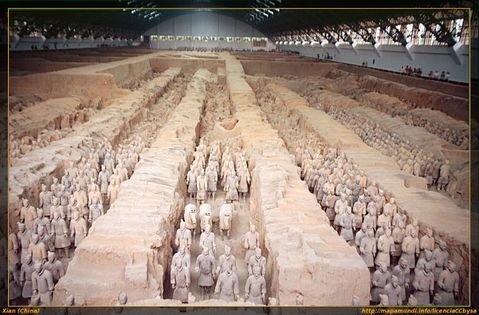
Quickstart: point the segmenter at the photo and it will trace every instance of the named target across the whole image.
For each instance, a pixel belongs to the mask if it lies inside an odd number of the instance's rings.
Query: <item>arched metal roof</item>
[[[44,21],[48,21],[67,24],[72,23],[80,23],[105,26],[124,29],[140,33],[165,20],[184,13],[188,10],[208,10],[225,9],[222,13],[243,21],[253,26],[267,36],[273,36],[283,32],[302,30],[310,28],[319,28],[337,25],[344,25],[366,21],[373,21],[379,19],[400,18],[416,13],[417,18],[421,18],[420,12],[425,16],[434,16],[436,8],[444,6],[455,7],[470,7],[476,9],[477,5],[476,1],[462,1],[458,3],[453,3],[425,0],[421,1],[405,0],[401,2],[403,9],[391,8],[397,3],[372,0],[366,3],[369,8],[349,9],[357,6],[357,2],[349,0],[338,0],[334,2],[323,3],[318,1],[315,5],[323,9],[293,9],[308,5],[300,1],[286,0],[246,0],[242,1],[208,0],[195,1],[167,0],[118,0],[118,2],[91,2],[92,7],[110,8],[115,6],[116,10],[30,10],[10,10],[11,19],[26,17]],[[48,6],[48,2],[43,2],[42,6]],[[420,7],[424,9],[410,9],[413,7]],[[155,8],[163,8],[160,10],[152,10]],[[334,7],[339,9],[325,9]],[[88,6],[89,2],[84,5]]]

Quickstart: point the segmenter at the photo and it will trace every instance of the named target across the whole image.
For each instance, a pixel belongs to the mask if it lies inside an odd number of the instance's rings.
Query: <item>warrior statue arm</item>
[[[200,268],[200,260],[199,258],[201,257],[198,257],[195,264],[195,272],[199,272]]]
[[[177,231],[175,238],[175,245],[178,246],[179,246],[179,244],[180,238],[178,233]]]
[[[53,278],[52,274],[49,271],[46,275],[46,277],[48,289],[49,292],[52,293],[54,289],[54,285]]]
[[[20,273],[20,278],[19,280],[22,286],[26,279],[25,280],[26,276],[25,278],[26,273],[24,269],[25,268],[21,268]]]
[[[250,290],[251,284],[250,278],[248,278],[245,285],[245,299],[247,300],[249,297]]]
[[[221,279],[218,279],[218,280],[215,287],[214,294],[219,294],[221,290],[222,284],[222,283]]]
[[[68,228],[65,222],[63,220],[62,225],[63,232],[65,237],[68,236]]]
[[[234,296],[235,295],[237,300],[239,300],[239,282],[237,277],[235,277],[233,287]]]
[[[262,294],[262,300],[264,304],[266,297],[266,283],[264,278],[262,278],[262,282],[261,286],[262,290],[261,288]]]
[[[38,292],[38,284],[37,277],[32,276],[32,280],[31,278],[32,284],[32,289],[33,295],[36,295]]]
[[[437,286],[442,289],[446,288],[444,286],[444,282],[445,278],[442,272],[441,272],[439,276],[439,279],[437,281]]]
[[[429,290],[431,295],[435,294],[434,293],[434,278],[432,277],[429,281]]]
[[[86,237],[87,235],[88,228],[87,223],[85,220],[82,220],[83,229],[84,233],[83,231],[83,236]]]
[[[187,288],[189,287],[190,283],[190,274],[188,270],[185,274],[185,283]]]
[[[170,283],[173,289],[175,289],[176,283],[176,273],[175,269],[172,269],[170,273]]]
[[[453,287],[454,293],[457,297],[459,294],[459,277],[456,273],[455,275],[454,288]]]

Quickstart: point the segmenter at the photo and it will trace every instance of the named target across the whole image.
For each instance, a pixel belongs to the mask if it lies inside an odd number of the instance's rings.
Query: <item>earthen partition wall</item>
[[[240,62],[244,68],[244,72],[249,75],[259,74],[263,74],[267,76],[276,76],[287,75],[306,76],[310,75],[321,76],[325,76],[327,73],[336,68],[337,65],[333,63],[315,63],[307,62],[271,61],[245,60]]]

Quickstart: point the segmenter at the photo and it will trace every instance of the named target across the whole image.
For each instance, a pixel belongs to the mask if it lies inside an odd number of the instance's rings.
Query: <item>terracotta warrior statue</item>
[[[430,304],[430,297],[434,291],[434,275],[431,270],[428,264],[419,266],[419,268],[415,270],[415,275],[414,280],[412,284],[415,290],[414,295],[417,301],[417,305],[426,305]]]
[[[434,273],[436,282],[442,271],[447,267],[449,260],[449,254],[447,250],[447,245],[445,241],[441,240],[439,241],[439,245],[433,252],[433,258],[435,262],[435,269]]]
[[[423,265],[423,268],[421,269],[425,269],[424,267],[425,265],[429,265],[429,269],[434,273],[435,267],[436,266],[435,262],[433,258],[433,254],[431,250],[426,249],[424,253],[424,257],[420,257],[418,260],[416,264],[416,268],[414,269],[419,269],[419,266]],[[434,280],[437,281],[437,279]]]
[[[345,213],[348,206],[348,203],[346,199],[346,194],[342,193],[340,199],[336,201],[334,208],[335,213],[334,224],[335,227],[338,232],[340,227],[340,222],[343,215]]]
[[[202,300],[205,300],[205,298],[210,299],[210,293],[211,289],[214,284],[215,268],[215,262],[214,258],[210,253],[209,247],[203,247],[202,253],[197,257],[195,271],[199,273],[198,285],[201,289]]]
[[[52,200],[52,205],[50,208],[50,217],[51,219],[54,217],[55,213],[58,213],[60,217],[64,217],[66,216],[64,210],[64,209],[59,203],[59,201],[57,197],[53,197]]]
[[[109,180],[110,176],[107,170],[106,169],[105,165],[103,165],[102,164],[100,173],[98,175],[97,184],[99,185],[102,198],[102,203],[106,203],[106,199],[108,192]]]
[[[220,300],[229,302],[232,301],[239,300],[239,282],[238,278],[236,274],[232,269],[232,265],[227,265],[225,270],[220,274],[219,274],[214,293],[218,295]]]
[[[195,199],[197,191],[197,176],[194,169],[190,169],[187,174],[187,177],[186,182],[188,186],[188,192],[189,196],[191,199]]]
[[[34,221],[33,226],[33,233],[37,233],[38,235],[38,228],[39,226],[43,226],[47,233],[48,234],[50,234],[51,230],[51,224],[49,219],[45,217],[44,216],[44,212],[42,208],[38,208],[37,211],[37,217]]]
[[[65,220],[68,228],[70,226],[73,214],[76,211],[78,211],[78,207],[75,204],[75,199],[72,197],[74,196],[70,196],[69,202],[66,208],[66,216]]]
[[[20,273],[20,285],[22,288],[22,297],[25,299],[29,299],[31,298],[33,294],[32,289],[32,274],[34,270],[34,265],[31,254],[27,254],[24,259],[24,261],[21,266]]]
[[[194,239],[196,234],[197,220],[197,216],[196,207],[195,205],[190,203],[185,206],[184,217],[184,221],[187,229],[191,231]]]
[[[44,226],[39,225],[37,230],[37,234],[39,238],[39,242],[40,242],[44,243],[47,249],[47,250],[54,251],[55,249],[54,245],[54,241],[55,235],[53,230],[49,235],[46,231],[44,227]]]
[[[391,253],[394,249],[394,240],[391,234],[391,230],[388,228],[386,228],[385,233],[378,238],[377,247],[378,252],[375,261],[376,265],[381,265],[379,264],[384,263],[388,268],[390,265],[390,255]]]
[[[49,251],[47,257],[48,255],[48,259],[44,264],[44,268],[52,273],[53,281],[56,284],[59,280],[59,279],[65,275],[66,271],[65,267],[62,261],[57,259],[55,253],[50,251]]]
[[[366,236],[362,238],[360,246],[360,252],[361,256],[366,264],[369,268],[373,268],[374,266],[374,257],[376,254],[377,249],[376,246],[376,240],[374,236],[374,233],[372,229],[370,229],[366,232]]]
[[[52,203],[52,199],[53,195],[52,192],[47,190],[47,186],[43,183],[41,186],[41,191],[39,195],[39,205],[43,210],[45,215],[49,217],[50,215],[50,208]]]
[[[47,260],[47,252],[46,245],[42,242],[39,241],[39,236],[36,234],[32,234],[32,238],[31,236],[32,241],[29,245],[28,252],[28,254],[32,256],[32,260],[35,261],[39,261],[43,262]]]
[[[196,182],[197,185],[196,196],[197,201],[200,202],[200,203],[205,201],[207,196],[207,182],[204,169],[202,169],[197,177]]]
[[[354,216],[351,212],[351,207],[348,206],[345,213],[341,216],[340,222],[341,230],[340,235],[346,242],[351,243],[354,239],[353,230],[355,230],[354,223]]]
[[[405,236],[405,229],[402,229],[398,227],[394,227],[392,234],[392,235],[394,242],[394,248],[392,252],[391,251],[392,259],[392,263],[394,266],[402,255],[402,243]]]
[[[231,227],[233,212],[233,206],[230,201],[226,201],[228,202],[224,204],[220,207],[220,210],[219,214],[220,222],[219,221],[221,236],[226,236],[229,240]]]
[[[390,228],[392,224],[392,216],[390,212],[389,213],[390,209],[389,207],[386,207],[381,215],[380,214],[377,220],[377,224],[378,226],[382,226],[388,228]]]
[[[176,231],[175,241],[175,245],[179,248],[182,245],[184,245],[186,249],[189,253],[192,240],[191,230],[187,229],[185,221],[181,220],[180,224],[180,228]]]
[[[364,201],[364,197],[362,194],[360,197],[359,195],[359,200],[355,202],[353,207],[353,211],[355,218],[355,228],[357,229],[361,228],[362,222],[363,222],[363,218],[366,214],[366,205]]]
[[[404,212],[404,210],[400,209],[398,209],[393,216],[392,222],[392,226],[395,227],[397,227],[401,229],[405,229],[406,228],[406,224],[407,218]]]
[[[384,212],[387,208],[392,217],[394,217],[397,212],[397,206],[395,202],[395,198],[390,198],[389,202],[388,202],[384,205],[383,210]]]
[[[77,247],[83,239],[87,236],[88,230],[87,221],[81,216],[80,215],[78,211],[74,211],[73,214],[73,220],[71,221],[70,228],[71,233],[70,236],[75,239],[74,240],[74,246]]]
[[[77,186],[75,191],[73,194],[73,198],[75,201],[75,203],[78,208],[80,212],[80,214],[86,221],[88,218],[89,211],[88,206],[88,197],[86,191],[80,188],[82,187],[78,186]]]
[[[390,306],[389,302],[389,298],[387,294],[383,293],[385,294],[379,294],[379,301],[378,305],[379,307]]]
[[[250,257],[255,254],[255,249],[259,247],[259,234],[256,230],[256,226],[252,223],[251,222],[249,231],[245,234],[244,241],[244,248],[246,249],[245,260],[247,262],[248,262]]]
[[[459,294],[459,275],[456,269],[456,264],[450,260],[446,269],[441,272],[437,281],[438,290],[436,294],[439,298],[442,305],[456,305],[456,298]]]
[[[246,302],[250,302],[259,305],[264,304],[266,300],[266,282],[265,278],[261,274],[260,266],[256,266],[253,270],[253,274],[248,277],[246,282],[245,289],[245,298]]]
[[[407,259],[404,257],[399,260],[399,264],[394,267],[392,273],[393,276],[397,277],[399,286],[401,287],[401,301],[405,302],[406,300],[406,290],[409,290],[410,276],[410,270],[409,268]]]
[[[444,164],[441,165],[439,173],[439,178],[437,182],[438,190],[445,190],[445,189],[449,182],[450,167],[449,160],[446,160]]]
[[[27,229],[31,231],[33,231],[33,226],[34,222],[37,217],[37,213],[35,208],[29,204],[29,200],[25,198],[23,200],[23,206],[20,211],[20,220],[25,223]]]
[[[179,300],[183,303],[188,303],[188,297],[190,281],[190,274],[189,269],[185,267],[180,259],[175,261],[175,265],[172,268],[170,276],[170,281],[171,285],[174,290],[173,295],[173,299]]]
[[[215,195],[217,190],[218,174],[214,166],[213,166],[209,164],[207,168],[206,167],[206,172],[207,190],[208,196],[214,200],[215,200]]]
[[[97,198],[94,203],[90,205],[89,218],[88,220],[91,224],[101,216],[104,215],[104,211],[103,206]]]
[[[185,245],[182,244],[179,248],[177,253],[176,253],[173,255],[171,264],[172,268],[175,266],[176,266],[176,261],[179,260],[181,261],[185,268],[187,268],[189,271],[190,265],[190,255],[186,250],[186,249]]]
[[[207,225],[213,226],[212,225],[212,209],[210,204],[205,203],[200,205],[199,210],[200,223],[201,231],[204,232]]]
[[[238,188],[239,184],[238,182],[238,178],[234,173],[227,176],[226,181],[224,187],[226,194],[225,199],[230,201],[234,201],[238,200]]]
[[[363,222],[367,224],[369,226],[375,231],[377,228],[377,217],[375,213],[375,208],[373,207],[368,207],[367,210],[367,214],[364,218],[364,220]],[[368,203],[370,204],[374,203],[372,202]]]
[[[88,205],[90,206],[94,204],[98,204],[103,205],[103,200],[97,184],[93,183],[89,186],[91,186],[91,190],[88,193]]]
[[[242,167],[240,171],[238,173],[238,189],[239,197],[242,197],[243,201],[245,201],[248,190],[249,184],[250,186],[251,179],[249,171],[246,167]]]
[[[60,186],[59,186],[60,184],[57,177],[53,177],[53,183],[51,184],[50,191],[52,192],[53,196],[57,197],[59,196]],[[46,213],[45,214],[46,216]]]
[[[32,234],[31,231],[27,230],[25,224],[20,222],[17,222],[18,229],[17,236],[18,241],[20,245],[21,250],[20,253],[20,263],[23,263],[28,253],[28,249],[31,242],[31,238]]]
[[[411,223],[406,226],[406,235],[410,234],[411,231],[413,231],[415,232],[415,236],[418,237],[419,233],[419,224],[417,219],[415,218],[413,218],[411,222]]]
[[[427,229],[426,227],[426,234],[421,237],[420,240],[419,245],[420,243],[420,248],[421,252],[419,257],[421,258],[424,257],[424,251],[426,250],[433,251],[435,246],[435,242],[432,229],[428,227]]]
[[[200,236],[200,246],[208,249],[210,253],[210,254],[213,258],[213,260],[216,253],[216,243],[215,236],[213,232],[211,232],[211,225],[206,225],[205,230]]]
[[[107,197],[110,206],[114,203],[118,195],[119,187],[119,178],[111,178],[110,183],[108,187],[107,193]]]
[[[12,231],[8,236],[8,245],[7,243],[8,251],[7,253],[8,257],[8,269],[11,270],[16,270],[17,268],[17,264],[21,263],[20,262],[18,255],[19,244],[18,243],[17,237]]]
[[[252,275],[254,269],[257,265],[260,269],[261,276],[265,276],[266,270],[266,259],[265,257],[261,255],[261,249],[262,248],[258,247],[255,250],[255,254],[251,256],[248,262],[247,261],[247,266],[249,275]]]
[[[329,220],[331,225],[335,224],[334,223],[335,217],[336,215],[334,210],[334,206],[337,200],[337,196],[336,196],[331,192],[327,192],[329,193],[323,197],[323,199],[322,203],[325,208],[326,206],[326,214]]]
[[[410,233],[406,235],[406,236],[403,241],[402,246],[402,257],[405,257],[408,261],[408,265],[410,269],[414,269],[414,268],[416,264],[416,257],[418,256],[420,252],[419,245],[419,241],[414,230],[410,230]]]
[[[32,274],[32,287],[34,296],[38,295],[40,299],[40,306],[47,306],[51,304],[52,300],[52,296],[54,288],[53,276],[49,271],[45,269],[42,262],[34,262],[34,270]]]
[[[388,297],[389,305],[392,306],[397,306],[402,305],[403,301],[402,296],[402,289],[400,285],[399,284],[399,279],[394,275],[392,275],[391,280],[391,282],[385,285],[384,292]]]
[[[22,287],[20,287],[20,271],[17,266],[18,262],[14,264],[10,263],[9,266],[13,266],[15,267],[10,267],[8,271],[9,272],[8,276],[9,282],[8,291],[8,295],[9,301],[12,301],[22,296]],[[6,288],[1,289],[4,290],[8,288]]]
[[[62,208],[64,216],[65,215],[67,214],[66,211],[67,206],[68,206],[71,194],[69,190],[66,186],[62,184],[60,187],[60,194],[58,198],[59,204]],[[65,216],[64,219],[66,218]]]
[[[377,303],[381,300],[379,300],[379,295],[384,293],[384,291],[386,284],[390,282],[391,278],[391,275],[387,268],[387,266],[383,263],[382,262],[373,274],[372,278],[371,301]]]
[[[231,253],[231,249],[232,248],[227,245],[225,245],[224,250],[224,254],[219,257],[219,262],[216,270],[216,274],[220,274],[227,270],[229,268],[234,272],[236,272],[236,258]]]
[[[68,228],[64,219],[60,217],[59,213],[55,213],[52,222],[52,229],[55,233],[55,240],[54,244],[56,249],[62,249],[65,255],[64,257],[68,258],[69,256],[69,248],[71,244],[69,237],[69,232]]]
[[[357,248],[358,253],[360,254],[359,250],[362,239],[365,237],[368,229],[368,227],[367,225],[363,223],[360,230],[358,231],[357,232],[355,236],[355,244]]]

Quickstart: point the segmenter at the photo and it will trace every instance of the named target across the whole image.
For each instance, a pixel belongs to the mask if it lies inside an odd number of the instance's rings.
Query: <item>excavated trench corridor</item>
[[[214,198],[208,195],[203,203],[211,206],[212,230],[215,236],[216,248],[215,259],[217,264],[220,256],[224,254],[225,246],[229,246],[236,261],[236,272],[239,282],[239,295],[241,300],[244,295],[246,280],[249,276],[245,259],[244,236],[250,227],[250,223],[257,224],[250,212],[250,193],[248,192],[245,197],[239,196],[237,200],[232,202],[233,206],[233,213],[229,238],[221,234],[219,222],[220,218],[220,207],[226,203],[225,178],[218,174],[217,189]],[[234,108],[229,99],[229,94],[225,84],[211,83],[207,85],[207,95],[205,103],[205,108],[201,117],[198,134],[196,152],[201,144],[208,147],[205,166],[207,166],[212,144],[218,143],[220,147],[220,152],[229,151],[233,157],[243,151],[241,138],[238,131],[234,129],[237,121],[234,116]],[[196,302],[211,303],[215,304],[222,303],[214,293],[215,285],[211,289],[209,297],[202,297],[202,293],[198,283],[199,274],[195,269],[196,260],[201,253],[200,238],[201,231],[200,220],[198,216],[196,233],[193,237],[190,249],[190,281],[189,292],[194,298]],[[173,289],[170,283],[171,264],[169,264],[165,276],[164,286],[165,288],[164,299],[173,298]],[[193,204],[199,209],[199,204],[195,197],[191,198],[188,193],[184,193],[184,205]],[[172,239],[171,249],[173,253],[177,252],[178,248]],[[180,227],[180,222],[176,223],[175,230]],[[219,159],[220,168],[223,163]],[[180,221],[184,220],[182,215]],[[214,279],[217,280],[218,274]],[[191,167],[192,160],[188,172]],[[263,256],[267,253],[263,252]]]

